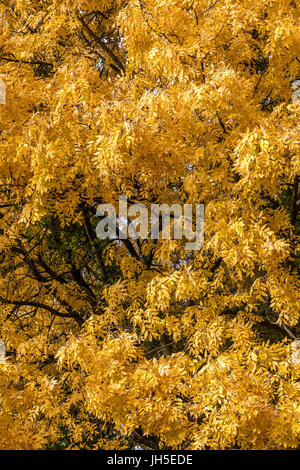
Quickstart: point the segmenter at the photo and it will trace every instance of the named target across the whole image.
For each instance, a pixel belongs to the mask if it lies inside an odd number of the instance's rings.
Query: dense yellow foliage
[[[200,449],[271,449],[298,448],[300,439],[299,362],[291,360],[291,344],[299,333],[298,219],[299,131],[299,104],[292,102],[292,82],[298,78],[300,61],[299,0],[4,0],[0,2],[0,75],[6,84],[7,102],[0,107],[0,337],[6,344],[7,358],[0,366],[0,449],[81,448],[130,448],[138,444],[145,448]],[[100,202],[117,203],[119,195],[126,195],[131,203],[203,203],[205,207],[205,241],[203,249],[187,254],[182,240],[100,241],[95,237],[96,209]]]

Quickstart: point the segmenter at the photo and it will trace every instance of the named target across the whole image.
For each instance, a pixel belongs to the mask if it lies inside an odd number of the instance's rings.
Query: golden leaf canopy
[[[0,76],[6,88],[6,101],[0,108],[0,337],[3,344],[0,368],[0,449],[162,449],[280,449],[300,447],[299,365],[294,347],[299,336],[299,99],[299,0],[51,0],[13,0],[0,2]],[[100,203],[117,204],[120,195],[126,196],[129,204],[205,204],[205,234],[203,247],[188,253],[183,239],[98,239],[96,210]]]

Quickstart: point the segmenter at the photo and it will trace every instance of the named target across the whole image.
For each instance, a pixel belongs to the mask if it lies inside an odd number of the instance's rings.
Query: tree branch
[[[107,277],[104,264],[102,259],[99,245],[95,243],[96,238],[89,218],[87,206],[83,205],[81,210],[83,215],[84,227],[86,232],[87,238],[92,248],[95,247],[96,251],[95,253],[96,259],[100,269],[102,280],[105,281]]]
[[[291,213],[290,220],[291,224],[295,226],[297,218],[298,206],[297,207],[298,192],[299,180],[299,176],[296,176],[294,182],[293,187],[293,191],[291,205]]]
[[[119,70],[119,74],[121,70],[124,74],[125,72],[125,68],[121,62],[117,57],[101,39],[97,37],[90,27],[86,24],[84,20],[81,16],[77,16],[78,19],[88,34],[92,37],[94,41],[98,43],[102,49],[111,59],[115,64]]]
[[[39,308],[46,310],[56,316],[64,318],[72,318],[80,325],[82,325],[83,321],[83,319],[77,314],[75,312],[71,314],[69,313],[64,313],[60,312],[53,308],[47,305],[40,302],[25,300],[27,301],[19,301],[10,299],[6,299],[1,296],[0,297],[0,301],[8,305],[14,305],[19,307],[24,306],[31,306]]]
[[[33,260],[29,258],[28,254],[24,248],[20,246],[19,247],[13,246],[11,249],[14,253],[19,254],[21,254],[26,265],[29,267],[30,271],[39,282],[43,283],[47,283],[51,281],[51,279],[42,276],[42,275],[38,270]]]
[[[53,67],[53,64],[47,62],[39,61],[30,61],[18,59],[13,58],[1,57],[0,56],[0,61],[3,61],[16,63],[20,63],[28,65],[44,65],[48,67]]]
[[[66,284],[66,280],[60,275],[55,273],[52,269],[43,259],[39,253],[38,258],[38,260],[40,265],[47,273],[52,279],[57,281],[62,284]]]

